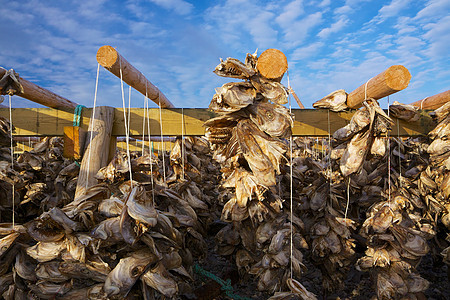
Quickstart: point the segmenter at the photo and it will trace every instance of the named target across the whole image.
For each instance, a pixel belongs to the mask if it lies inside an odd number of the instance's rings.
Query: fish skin
[[[338,112],[348,109],[348,107],[346,104],[347,97],[347,93],[342,89],[341,89],[331,93],[323,98],[313,103],[313,107],[316,108],[321,108],[330,109],[331,111]]]
[[[122,258],[113,270],[108,275],[104,284],[104,290],[107,296],[115,296],[120,295],[125,296],[134,285],[139,278],[145,271],[148,265],[156,262],[158,259],[155,255],[144,249],[135,252],[131,253],[126,257]]]
[[[351,140],[342,157],[340,163],[340,169],[344,177],[345,177],[360,170],[366,157],[370,147],[373,137],[370,131],[364,131],[366,132],[356,134]]]

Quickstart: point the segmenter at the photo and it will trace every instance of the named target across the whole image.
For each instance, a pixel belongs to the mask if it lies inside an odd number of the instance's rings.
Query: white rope
[[[9,110],[10,134],[10,138],[11,164],[11,170],[14,170],[14,158],[13,139],[13,134],[12,130],[13,126],[12,119],[12,103],[11,99],[12,97],[13,96],[9,95]],[[15,225],[15,187],[14,180],[12,180],[12,226],[14,229]]]
[[[164,183],[166,183],[166,179],[165,164],[165,150],[163,136],[163,130],[162,117],[162,113],[161,104],[159,100],[159,107],[160,124],[160,128],[161,144],[161,150],[163,169],[163,175]],[[158,99],[159,99],[159,95],[158,94]],[[160,91],[157,92],[160,93]]]
[[[129,122],[127,119],[126,109],[125,104],[125,100],[123,84],[123,77],[121,64],[121,60],[119,60],[119,66],[121,85],[121,90],[123,107],[124,121],[125,132],[126,136],[126,140],[127,158],[129,170],[130,180],[130,188],[133,188],[132,179],[132,175],[131,164],[129,146]]]
[[[328,128],[328,149],[329,147],[328,156],[328,161],[329,179],[329,197],[331,202],[332,193],[331,191],[332,181],[332,174],[331,157],[331,153],[332,149],[331,144],[331,135],[330,130],[331,132],[330,123],[330,111],[328,108],[327,112],[328,112],[327,116]]]
[[[388,130],[387,135],[388,153],[388,200],[389,206],[390,208],[391,194],[391,158],[390,139],[390,133]],[[387,98],[388,106],[389,108],[390,102],[389,96]],[[388,108],[388,118],[390,115],[389,109]]]
[[[400,140],[400,136],[399,131],[400,133],[399,126],[399,119],[397,119],[397,131],[398,145],[398,149],[399,169],[400,178],[402,177],[402,173],[401,158],[400,147],[401,143]],[[399,184],[401,188],[402,185],[402,180],[399,180]]]
[[[351,178],[349,177],[347,188],[347,200],[345,212],[344,219],[347,219],[347,214],[349,205],[350,195],[350,184]]]
[[[290,151],[290,277],[292,280],[293,276],[293,169],[292,162],[293,150],[293,146],[292,131],[289,139]],[[288,97],[289,103],[289,110],[290,114],[292,113],[291,100],[291,98],[290,93]],[[289,71],[287,71],[288,89],[291,89],[290,82]]]
[[[153,169],[152,164],[153,166],[153,155],[151,137],[150,115],[149,112],[149,102],[147,97],[147,105],[146,109],[147,113],[147,117],[148,137],[148,144],[150,160],[150,167],[151,175],[150,173],[151,178],[152,196],[152,204],[155,205],[155,200],[154,202],[155,197],[154,184]]]
[[[423,102],[427,99],[429,98],[427,97],[425,97],[425,98],[421,100],[420,104],[420,108],[422,111],[423,107]]]
[[[87,170],[90,170],[90,165],[92,149],[90,148],[92,144],[93,135],[94,127],[93,129],[94,124],[94,120],[96,108],[97,94],[98,90],[99,72],[100,68],[100,64],[98,62],[97,71],[96,80],[94,96],[94,100],[92,113],[90,122],[89,127],[89,152],[87,164]],[[87,172],[87,177],[85,186],[85,190],[89,189],[88,188],[89,178],[89,172]]]
[[[373,77],[371,78],[370,79],[366,81],[364,91],[365,97],[364,95],[364,100],[367,100],[367,86],[369,82]]]
[[[181,119],[182,127],[182,135],[181,140],[182,144],[181,146],[182,164],[182,178],[184,181],[185,177],[185,169],[184,150],[185,150],[184,147],[185,143],[184,142],[184,108],[181,109],[182,115],[182,121]]]
[[[143,120],[142,135],[142,148],[141,155],[144,156],[145,144],[145,133],[146,127],[145,129],[146,121],[146,115],[147,111],[146,108],[148,104],[147,91],[147,87],[146,89],[146,94],[144,98],[144,106],[143,104],[144,110]]]

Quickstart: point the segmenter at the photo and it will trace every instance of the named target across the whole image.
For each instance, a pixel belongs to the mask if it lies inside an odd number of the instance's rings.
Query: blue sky
[[[336,1],[327,0],[309,1],[303,0],[272,1],[222,0],[218,1],[152,0],[107,1],[103,0],[73,1],[34,0],[10,1],[1,7],[0,66],[15,69],[22,77],[73,101],[88,106],[93,105],[96,72],[97,68],[96,51],[103,45],[112,45],[165,94],[176,107],[207,107],[217,87],[229,81],[212,73],[220,58],[234,57],[243,61],[246,53],[261,52],[269,48],[281,49],[288,58],[291,85],[307,108],[312,108],[312,103],[336,89],[345,89],[348,93],[391,65],[402,64],[413,74],[408,88],[390,97],[391,101],[408,103],[450,89],[450,0],[417,1],[413,0],[361,1],[354,0]],[[97,105],[122,106],[120,80],[102,68],[100,72]],[[143,107],[144,96],[133,90],[131,96],[131,107]],[[36,105],[19,97],[13,97],[13,107],[36,107]],[[282,81],[287,86],[287,75]],[[299,107],[293,100],[293,108]]]

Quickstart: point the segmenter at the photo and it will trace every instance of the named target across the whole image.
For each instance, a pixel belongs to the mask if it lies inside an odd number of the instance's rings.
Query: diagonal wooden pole
[[[100,47],[97,53],[97,60],[99,64],[119,78],[121,77],[120,70],[122,68],[122,77],[123,81],[144,95],[145,95],[162,108],[173,108],[175,107],[158,88],[154,85],[138,70],[132,65],[112,47],[108,45]]]

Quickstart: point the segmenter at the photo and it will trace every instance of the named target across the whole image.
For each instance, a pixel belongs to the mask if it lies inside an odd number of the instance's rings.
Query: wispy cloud
[[[148,0],[166,9],[171,10],[178,14],[183,15],[187,15],[191,13],[194,8],[193,4],[190,3],[186,1],[180,0]]]
[[[411,0],[392,0],[390,4],[386,5],[383,6],[378,12],[377,16],[373,18],[371,22],[380,23],[391,17],[398,16],[401,11],[402,10],[410,4]]]
[[[322,38],[326,38],[331,34],[336,33],[340,31],[347,25],[348,21],[347,17],[340,17],[338,21],[334,23],[329,27],[322,29],[318,34],[319,37]]]

